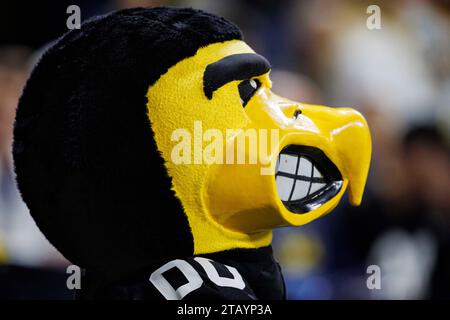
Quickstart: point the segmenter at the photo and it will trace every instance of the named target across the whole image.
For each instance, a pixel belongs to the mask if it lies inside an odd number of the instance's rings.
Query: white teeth
[[[317,178],[321,178],[323,177],[319,170],[315,167],[314,166],[314,170],[313,177]]]
[[[255,89],[257,88],[257,82],[256,84],[255,80],[251,79],[250,80],[249,82],[251,86]]]
[[[312,183],[311,186],[310,194],[314,193],[315,192],[324,187],[325,187],[325,184],[323,183]]]
[[[291,178],[289,178],[281,176],[277,176],[276,178],[276,182],[278,193],[279,196],[282,201],[288,201],[293,185],[294,180]]]
[[[311,182],[306,181],[296,180],[295,184],[295,188],[291,198],[291,200],[298,200],[303,198],[307,196],[310,183]]]
[[[297,160],[297,156],[285,154],[281,154],[279,158],[279,164],[278,171],[281,171],[286,173],[295,174],[296,172]]]
[[[283,201],[293,201],[300,200],[325,187],[327,183],[312,182],[313,178],[323,179],[323,175],[312,163],[308,158],[290,154],[280,154],[277,159],[277,162],[275,167],[276,177],[276,185],[279,197]],[[301,176],[301,178],[295,179],[294,176]]]
[[[300,161],[299,167],[297,175],[299,175],[309,177],[311,176],[312,164],[307,158],[302,157]]]

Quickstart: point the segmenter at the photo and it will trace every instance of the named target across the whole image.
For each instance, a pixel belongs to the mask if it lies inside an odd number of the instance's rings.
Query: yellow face
[[[245,42],[233,40],[200,48],[195,55],[181,61],[169,69],[148,91],[148,112],[158,149],[162,155],[176,195],[181,201],[193,234],[195,254],[211,253],[236,248],[256,248],[270,244],[273,228],[281,226],[300,226],[330,212],[337,205],[348,186],[350,202],[357,206],[361,201],[371,158],[371,141],[367,123],[360,113],[348,108],[332,108],[302,104],[278,96],[272,92],[267,65]]]

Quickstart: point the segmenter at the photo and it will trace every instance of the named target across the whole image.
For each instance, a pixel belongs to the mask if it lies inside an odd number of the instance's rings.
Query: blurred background
[[[394,1],[334,0],[229,0],[153,1],[149,0],[45,1],[16,1],[0,2],[0,298],[72,299],[74,293],[66,289],[66,267],[69,263],[46,241],[30,217],[15,186],[11,155],[12,129],[17,101],[29,73],[45,47],[66,31],[67,7],[72,4],[80,6],[82,20],[117,9],[140,6],[177,5],[199,8],[225,17],[234,22],[243,30],[246,42],[270,61],[273,67],[271,76],[275,92],[301,102],[354,108],[365,114],[373,136],[373,156],[370,174],[362,205],[351,208],[345,198],[333,213],[304,227],[276,230],[274,240],[275,254],[283,267],[289,299],[450,299],[450,0],[398,0]],[[369,30],[365,24],[370,15],[366,11],[368,6],[374,4],[381,8],[381,29]],[[381,267],[381,290],[369,290],[366,283],[370,264]]]

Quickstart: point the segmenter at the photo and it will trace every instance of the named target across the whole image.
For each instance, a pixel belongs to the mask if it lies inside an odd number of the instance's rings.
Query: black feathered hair
[[[213,43],[242,38],[241,32],[234,24],[211,14],[189,8],[160,7],[127,9],[91,19],[82,25],[80,30],[70,31],[61,38],[45,53],[28,80],[19,104],[15,122],[13,151],[18,184],[21,194],[37,224],[52,244],[72,262],[86,268],[132,268],[142,266],[150,260],[193,255],[193,241],[187,219],[171,188],[171,182],[155,144],[146,109],[148,87],[172,66],[186,57],[193,56],[200,47]]]

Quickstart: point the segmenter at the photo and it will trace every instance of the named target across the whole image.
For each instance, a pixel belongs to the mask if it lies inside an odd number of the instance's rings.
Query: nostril
[[[298,109],[294,111],[293,115],[293,119],[296,120],[302,113],[302,111]]]

